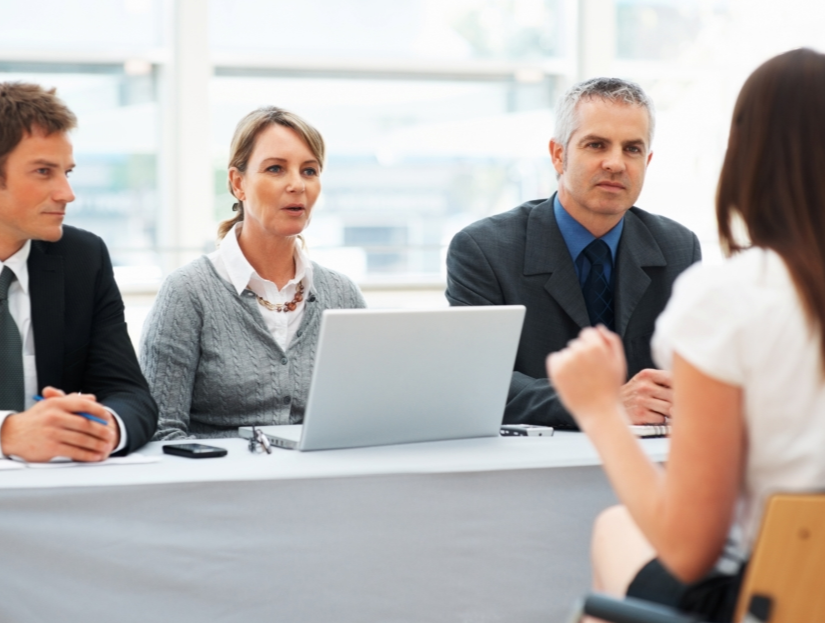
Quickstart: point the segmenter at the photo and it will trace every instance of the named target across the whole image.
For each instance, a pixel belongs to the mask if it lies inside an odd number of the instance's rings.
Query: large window
[[[160,0],[43,0],[35,3],[24,0],[0,0],[0,49],[6,59],[17,56],[18,58],[60,61],[65,52],[100,53],[114,55],[121,52],[143,54],[152,53],[163,46],[165,1]]]
[[[617,43],[616,54],[617,58],[644,61],[672,61],[691,51],[700,39],[707,36],[713,22],[727,17],[730,3],[726,0],[699,1],[695,0],[616,0]]]
[[[89,0],[30,2],[2,0],[0,6],[0,80],[33,82],[57,89],[58,94],[78,116],[79,126],[72,136],[77,167],[71,179],[77,199],[69,208],[67,223],[99,233],[109,245],[118,276],[125,281],[144,280],[156,281],[160,276],[157,233],[162,211],[158,177],[160,118],[156,61],[164,57],[164,30],[166,5],[160,0],[129,0],[109,1]]]
[[[216,50],[232,53],[276,53],[298,61],[329,58],[365,61],[427,59],[460,61],[475,60],[538,60],[563,55],[565,8],[564,0],[391,0],[357,0],[346,2],[323,0],[209,0],[211,45]]]
[[[323,132],[330,156],[323,177],[324,191],[306,238],[313,256],[363,282],[443,282],[445,248],[456,231],[473,220],[513,207],[524,200],[547,195],[555,185],[547,157],[547,143],[552,129],[551,108],[557,96],[566,44],[564,23],[574,17],[560,0],[454,0],[450,2],[364,0],[346,3],[311,0],[298,4],[281,0],[211,0],[210,5],[210,42],[217,65],[210,92],[215,157],[216,217],[227,218],[232,201],[224,186],[227,152],[233,127],[244,114],[262,104],[274,104],[302,115]]]
[[[699,233],[709,259],[718,254],[712,204],[735,95],[747,74],[774,53],[803,45],[825,50],[825,4],[819,0],[511,0],[303,0],[43,0],[36,5],[20,0],[0,0],[0,80],[30,80],[53,86],[79,116],[80,126],[74,136],[78,166],[74,179],[77,197],[66,222],[99,232],[109,244],[122,287],[151,293],[164,274],[213,246],[216,224],[231,213],[225,180],[229,141],[237,120],[260,104],[275,104],[294,111],[318,127],[327,139],[329,158],[322,178],[324,190],[306,238],[313,257],[354,277],[360,284],[443,285],[445,248],[454,233],[469,222],[552,192],[556,183],[547,154],[556,97],[574,81],[598,74],[613,74],[640,81],[659,109],[653,161],[638,205],[682,222]]]
[[[637,80],[651,95],[658,109],[657,131],[653,146],[654,155],[638,206],[668,216],[692,228],[702,240],[705,261],[720,262],[714,206],[717,181],[725,151],[734,102],[744,80],[758,65],[774,55],[795,47],[808,46],[825,52],[825,3],[813,0],[616,0],[616,57],[611,65],[613,73]]]

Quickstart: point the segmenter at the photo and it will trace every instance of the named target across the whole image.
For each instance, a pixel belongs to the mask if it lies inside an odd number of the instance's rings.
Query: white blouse
[[[747,436],[746,463],[732,535],[743,555],[749,552],[757,533],[765,499],[773,492],[825,489],[825,362],[821,360],[819,334],[806,319],[797,292],[781,257],[772,251],[753,248],[735,256],[721,266],[693,266],[676,281],[670,302],[658,320],[652,346],[657,365],[671,370],[673,351],[711,378],[743,388],[743,406]]]
[[[303,282],[304,298],[292,312],[280,312],[257,305],[267,328],[281,349],[286,351],[299,328],[304,315],[305,303],[312,285],[312,265],[306,254],[299,244],[295,244],[295,277],[279,290],[274,283],[259,276],[245,257],[237,241],[242,223],[238,223],[223,239],[218,249],[207,256],[223,279],[231,283],[239,297],[246,288],[272,304],[284,304],[292,301],[296,294],[298,283]]]

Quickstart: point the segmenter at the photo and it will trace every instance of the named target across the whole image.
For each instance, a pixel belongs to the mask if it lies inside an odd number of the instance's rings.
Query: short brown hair
[[[66,132],[77,126],[77,118],[56,95],[55,89],[45,90],[41,85],[19,82],[1,82],[0,87],[0,183],[5,182],[5,164],[9,154],[16,148],[26,134],[31,134],[36,126],[48,135],[56,132]]]
[[[720,239],[728,254],[742,250],[743,244],[736,240],[734,220],[741,216],[753,245],[774,250],[782,257],[796,286],[804,309],[814,328],[819,330],[822,362],[825,367],[825,56],[810,49],[797,49],[772,58],[754,71],[743,86],[735,106],[727,151],[720,177],[716,205]]]
[[[323,138],[319,131],[296,114],[274,106],[265,106],[251,112],[239,121],[232,139],[230,159],[228,164],[229,168],[234,167],[242,173],[245,173],[259,135],[270,125],[277,124],[294,130],[305,142],[319,164],[319,170],[323,168],[325,155],[325,146]],[[218,230],[218,240],[223,239],[228,232],[239,222],[244,218],[243,202],[239,200],[232,209],[238,211],[235,216],[220,223]],[[235,194],[230,181],[228,182],[230,193]]]

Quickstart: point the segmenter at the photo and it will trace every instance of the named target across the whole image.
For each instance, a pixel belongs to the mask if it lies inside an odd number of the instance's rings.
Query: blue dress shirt
[[[560,231],[573,260],[574,265],[579,282],[583,286],[590,271],[590,262],[582,252],[596,237],[570,215],[561,204],[557,193],[554,200],[554,214]],[[623,228],[624,218],[601,238],[608,246],[611,252],[612,265],[605,266],[605,275],[609,283],[612,283],[612,269],[615,264],[617,251]]]

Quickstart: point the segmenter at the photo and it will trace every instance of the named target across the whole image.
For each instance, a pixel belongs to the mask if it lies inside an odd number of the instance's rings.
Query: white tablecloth
[[[207,441],[230,449],[226,458],[195,460],[166,456],[157,464],[0,472],[0,545],[3,558],[0,621],[438,621],[560,621],[589,583],[588,543],[593,517],[614,500],[590,443],[579,433],[559,433],[553,438],[494,438],[310,453],[276,450],[271,456],[249,453],[242,439]],[[667,440],[646,440],[643,445],[653,459],[665,460]],[[150,444],[142,453],[160,454],[162,444]]]

